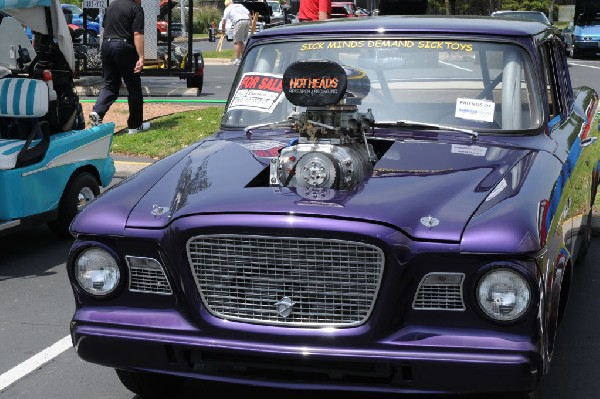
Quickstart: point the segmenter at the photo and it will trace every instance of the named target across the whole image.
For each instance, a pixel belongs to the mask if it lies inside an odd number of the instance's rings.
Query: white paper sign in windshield
[[[458,118],[471,120],[485,122],[493,122],[494,118],[495,103],[491,101],[463,98],[458,98],[456,101],[456,106],[455,117]]]
[[[273,112],[275,108],[282,100],[284,96],[282,85],[282,76],[268,73],[263,73],[251,72],[243,75],[237,88],[228,110],[242,109],[268,113]]]

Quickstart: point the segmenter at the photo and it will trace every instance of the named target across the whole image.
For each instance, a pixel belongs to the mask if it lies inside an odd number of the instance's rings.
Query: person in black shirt
[[[95,126],[101,123],[105,114],[118,97],[121,84],[122,79],[128,91],[129,118],[127,122],[129,134],[133,134],[149,129],[151,123],[143,121],[143,99],[140,74],[144,65],[144,12],[141,6],[141,0],[113,0],[109,4],[103,20],[104,35],[101,51],[104,85],[99,94],[90,116],[91,124]]]

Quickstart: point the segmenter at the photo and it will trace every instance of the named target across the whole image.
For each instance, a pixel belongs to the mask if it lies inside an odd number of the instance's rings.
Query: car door
[[[593,119],[597,113],[597,100],[590,91],[583,89],[572,90],[564,46],[557,37],[544,43],[542,47],[542,56],[547,87],[548,103],[548,126],[550,135],[558,145],[556,154],[563,162],[564,191],[561,199],[563,218],[563,231],[566,246],[575,258],[579,249],[591,231],[591,208],[597,180],[597,151],[595,143],[597,132],[591,129]]]

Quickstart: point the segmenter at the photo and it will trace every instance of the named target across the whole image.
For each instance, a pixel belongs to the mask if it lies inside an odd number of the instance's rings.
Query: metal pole
[[[185,4],[184,0],[179,2],[180,6],[180,18],[182,26],[182,36],[186,37],[186,32],[187,32],[186,28],[185,9]]]

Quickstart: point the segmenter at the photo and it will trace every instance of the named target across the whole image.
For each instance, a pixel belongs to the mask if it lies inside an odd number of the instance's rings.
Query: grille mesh
[[[383,252],[375,246],[357,242],[327,239],[287,238],[264,236],[226,235],[195,236],[188,241],[188,259],[204,304],[210,312],[222,318],[264,324],[316,326],[345,326],[363,324],[369,316],[378,291],[384,262]],[[291,314],[285,314],[285,309],[292,303]]]
[[[129,284],[129,291],[136,292],[158,294],[168,295],[172,294],[171,287],[161,266],[147,267],[142,267],[133,265],[129,258],[128,263],[130,279]]]
[[[462,291],[462,283],[464,279],[464,274],[460,273],[429,273],[421,280],[413,301],[413,309],[420,310],[465,310]]]

